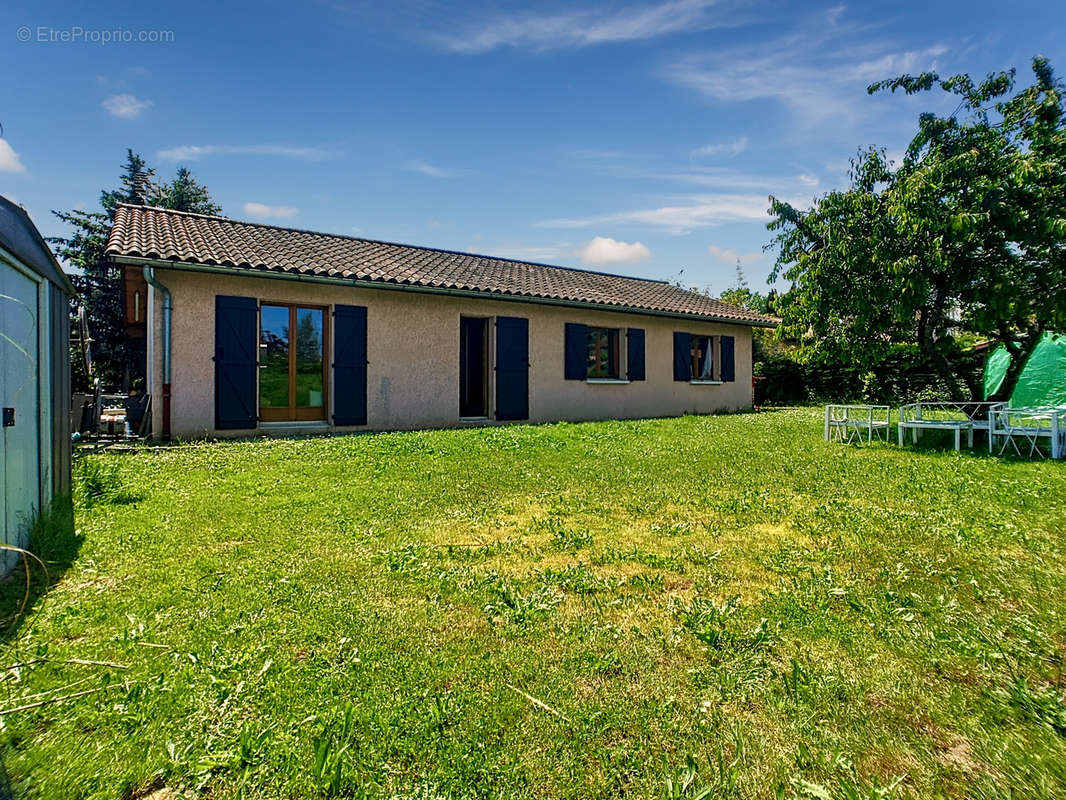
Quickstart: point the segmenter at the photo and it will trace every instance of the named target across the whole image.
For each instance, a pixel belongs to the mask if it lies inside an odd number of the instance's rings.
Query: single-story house
[[[71,431],[70,417],[71,391],[69,343],[69,300],[76,292],[24,208],[0,195],[0,406],[3,415],[0,430],[0,531],[6,544],[26,548],[28,533],[38,512],[54,498],[70,491]],[[0,573],[6,572],[18,560],[10,550],[0,558]]]
[[[223,436],[292,432],[405,429],[532,421],[632,418],[743,409],[751,406],[751,328],[774,326],[777,320],[659,281],[308,231],[135,205],[119,206],[106,251],[115,262],[143,275],[147,285],[147,375],[156,435],[184,437]]]

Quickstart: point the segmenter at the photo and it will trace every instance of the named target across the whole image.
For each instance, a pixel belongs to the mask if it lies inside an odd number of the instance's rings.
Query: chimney
[[[137,172],[134,176],[132,193],[134,202],[138,204],[144,204],[146,201],[148,177],[148,173],[142,170]]]

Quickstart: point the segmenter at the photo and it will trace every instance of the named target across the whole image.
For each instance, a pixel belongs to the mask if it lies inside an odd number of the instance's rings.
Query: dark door
[[[488,352],[487,318],[460,317],[460,340],[459,413],[461,417],[487,417]]]
[[[528,320],[524,318],[500,317],[496,321],[496,420],[523,420],[529,418],[529,370],[528,347]]]

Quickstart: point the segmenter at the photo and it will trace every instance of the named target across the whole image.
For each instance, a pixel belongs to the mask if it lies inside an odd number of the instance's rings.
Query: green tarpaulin
[[[1047,332],[1026,363],[1010,400],[1010,406],[1017,408],[1043,406],[1066,406],[1066,335]],[[986,399],[999,388],[1005,376],[1010,359],[1005,347],[999,346],[988,358],[984,378],[984,394]]]

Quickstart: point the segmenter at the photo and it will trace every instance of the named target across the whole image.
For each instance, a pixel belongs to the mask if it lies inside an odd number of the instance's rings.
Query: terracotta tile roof
[[[113,257],[128,257],[202,265],[229,267],[238,270],[323,277],[375,284],[402,284],[418,287],[541,299],[593,306],[607,306],[773,327],[778,321],[664,282],[485,256],[286,228],[144,206],[119,205],[105,252]]]

